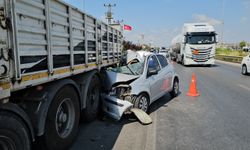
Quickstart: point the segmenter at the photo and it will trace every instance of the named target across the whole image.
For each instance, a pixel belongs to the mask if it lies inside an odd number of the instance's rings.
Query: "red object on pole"
[[[132,29],[132,27],[128,25],[124,25],[124,30],[126,30],[131,31]]]

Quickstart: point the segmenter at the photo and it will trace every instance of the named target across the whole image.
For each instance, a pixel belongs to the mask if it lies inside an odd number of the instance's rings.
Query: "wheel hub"
[[[75,112],[72,100],[67,98],[62,101],[57,110],[56,118],[55,120],[55,124],[58,135],[62,138],[64,138],[68,136],[71,132],[73,128],[75,119]]]
[[[67,114],[63,112],[61,112],[59,116],[59,122],[61,123],[65,123],[67,120]]]
[[[143,111],[147,111],[148,105],[147,99],[144,97],[143,96],[140,100],[139,104],[139,108],[143,110]]]
[[[178,93],[179,87],[177,82],[175,82],[174,86],[174,90],[177,95]]]

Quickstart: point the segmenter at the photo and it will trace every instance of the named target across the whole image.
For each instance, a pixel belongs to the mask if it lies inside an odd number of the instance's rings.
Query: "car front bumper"
[[[105,95],[107,94],[102,94],[102,99],[103,103],[102,108],[104,112],[105,112],[111,117],[117,120],[120,120],[122,116],[124,113],[125,112],[132,108],[133,104],[125,100],[122,100],[117,98],[113,96]]]

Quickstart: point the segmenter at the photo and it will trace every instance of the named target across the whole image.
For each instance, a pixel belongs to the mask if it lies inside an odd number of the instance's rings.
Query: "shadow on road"
[[[102,116],[104,117],[98,119],[93,122],[89,123],[81,123],[79,127],[78,137],[77,138],[75,142],[71,148],[71,150],[83,150],[81,149],[87,150],[112,149],[124,125],[127,124],[132,123],[138,121],[135,119],[130,119],[131,116],[127,115],[120,120],[121,121],[116,121],[106,116]]]
[[[156,111],[161,107],[167,107],[167,104],[172,100],[173,100],[171,96],[169,95],[171,94],[166,93],[168,94],[166,94],[162,97],[150,105],[149,111],[148,113],[150,114]],[[181,95],[181,92],[179,92],[178,96]]]
[[[115,144],[124,125],[136,122],[138,122],[134,115],[124,115],[120,121],[116,121],[110,118],[105,116],[91,123],[85,123],[80,124],[80,126],[78,136],[74,144],[71,149],[72,150],[80,150],[84,149],[87,150],[108,149],[112,149]],[[167,104],[172,100],[171,95],[167,94],[161,98],[153,103],[151,105],[149,109],[149,114],[150,114],[156,111],[161,107],[167,107]]]
[[[120,121],[116,121],[106,116],[102,117],[95,121],[91,123],[81,123],[79,129],[78,136],[75,142],[71,148],[71,150],[83,150],[81,149],[87,150],[112,149],[114,146],[119,136],[124,125],[127,125],[131,123],[138,122],[134,115],[130,114],[132,115],[124,115]],[[149,109],[149,114],[150,114],[156,111],[161,107],[167,107],[167,104],[172,100],[171,95],[167,94],[161,98],[153,103],[151,105]]]
[[[193,68],[205,68],[203,67],[208,68],[215,68],[220,66],[217,64],[213,64],[215,65],[187,65],[184,67]]]

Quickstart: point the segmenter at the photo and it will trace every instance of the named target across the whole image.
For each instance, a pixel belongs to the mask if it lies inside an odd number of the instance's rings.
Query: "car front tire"
[[[242,73],[243,75],[247,75],[247,69],[246,65],[243,65],[242,68]]]
[[[139,95],[136,99],[134,103],[134,107],[137,108],[138,108],[144,111],[145,112],[147,112],[149,107],[149,99],[147,94],[143,93]]]

